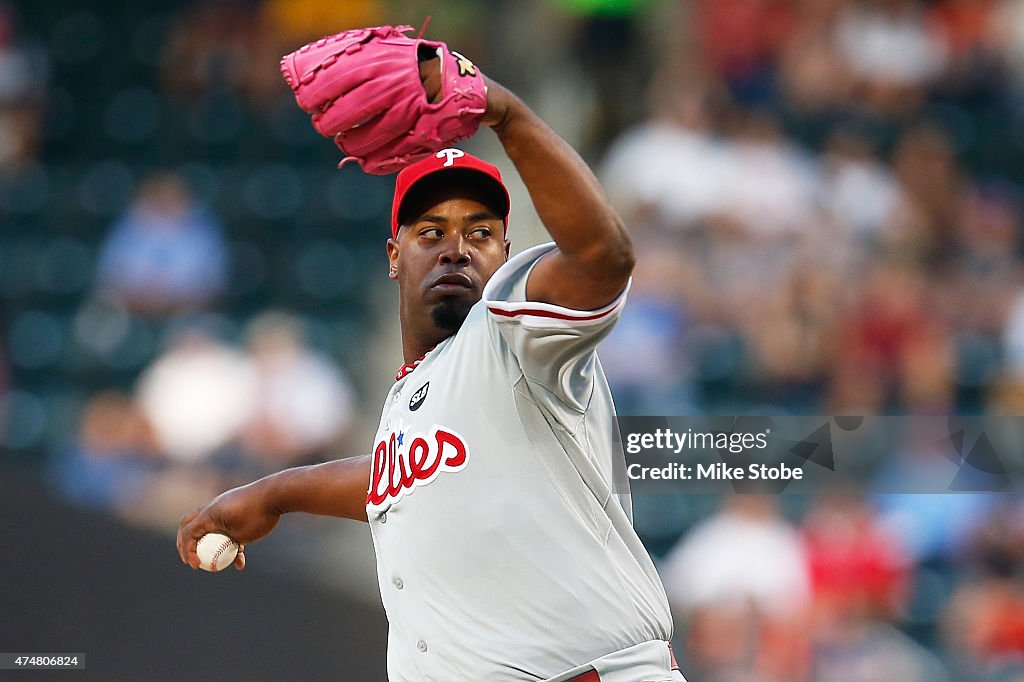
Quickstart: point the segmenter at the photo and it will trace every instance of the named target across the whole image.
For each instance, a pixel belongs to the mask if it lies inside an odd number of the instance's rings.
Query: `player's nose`
[[[439,262],[443,264],[468,264],[471,260],[469,249],[465,239],[460,235],[454,235],[445,239],[441,250],[439,254]]]

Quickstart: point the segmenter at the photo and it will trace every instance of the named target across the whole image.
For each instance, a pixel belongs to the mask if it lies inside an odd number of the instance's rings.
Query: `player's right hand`
[[[244,544],[258,540],[270,534],[279,522],[281,513],[269,504],[258,485],[251,484],[226,491],[207,504],[184,515],[180,522],[177,537],[177,547],[181,560],[195,570],[201,565],[196,550],[198,540],[206,534],[213,532],[223,533],[240,545],[234,564],[239,571],[245,567]]]

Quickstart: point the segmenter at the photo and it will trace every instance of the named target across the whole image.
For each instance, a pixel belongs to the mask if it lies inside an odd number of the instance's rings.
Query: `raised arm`
[[[494,80],[485,79],[474,64],[442,43],[409,38],[410,26],[383,27],[342,32],[307,45],[282,59],[282,71],[301,108],[311,114],[315,130],[333,139],[346,154],[345,161],[356,161],[369,173],[384,174],[399,169],[404,161],[425,156],[428,142],[439,149],[475,133],[478,124],[492,126],[526,185],[538,213],[558,247],[536,265],[529,280],[527,294],[530,299],[582,310],[600,308],[615,299],[625,287],[635,261],[628,233],[590,170],[574,151],[519,99]],[[418,61],[419,80],[427,96],[425,102],[414,80],[400,69],[414,57]]]
[[[370,473],[371,457],[366,455],[315,465],[288,469],[225,492],[204,507],[194,510],[182,518],[179,526],[177,545],[181,559],[195,570],[199,565],[195,544],[208,532],[223,532],[241,545],[261,539],[271,533],[284,513],[301,512],[366,521],[366,494]],[[240,551],[235,563],[237,568],[245,568],[245,551]]]
[[[529,299],[581,310],[595,309],[612,302],[624,289],[635,263],[631,241],[622,221],[609,202],[593,173],[575,151],[516,96],[493,80],[488,80],[488,107],[482,123],[492,127],[525,184],[539,216],[558,248],[544,257],[535,267],[529,279],[527,294]]]

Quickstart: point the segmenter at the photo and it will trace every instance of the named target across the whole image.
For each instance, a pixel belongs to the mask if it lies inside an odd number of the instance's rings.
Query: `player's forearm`
[[[251,485],[260,488],[268,503],[280,513],[298,512],[346,518],[361,521],[367,521],[365,506],[370,472],[371,457],[367,455],[307,466],[288,469],[269,476]]]
[[[526,186],[539,216],[556,243],[568,267],[578,271],[577,275],[609,288],[614,296],[625,285],[634,263],[632,244],[623,222],[608,200],[596,177],[575,151],[526,105],[500,84],[489,81],[489,109],[484,122],[492,126]]]

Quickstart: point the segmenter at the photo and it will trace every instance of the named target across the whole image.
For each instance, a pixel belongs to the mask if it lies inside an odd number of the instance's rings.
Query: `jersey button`
[[[401,578],[397,576],[393,578],[393,584],[396,589],[400,590],[404,588],[404,583]]]
[[[425,641],[421,640],[419,641],[418,641],[416,646],[419,651],[422,652],[426,652],[427,650],[427,645]]]
[[[382,512],[378,517],[379,522],[383,524],[387,522],[387,514],[386,512]]]

